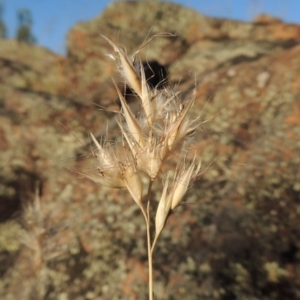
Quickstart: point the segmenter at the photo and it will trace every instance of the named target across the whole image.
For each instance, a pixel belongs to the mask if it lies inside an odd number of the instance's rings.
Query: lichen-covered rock
[[[196,152],[201,155],[205,173],[191,190],[184,205],[180,207],[170,219],[158,243],[154,258],[155,270],[155,293],[157,299],[300,299],[300,205],[299,201],[300,185],[300,26],[284,23],[268,16],[259,16],[252,24],[211,18],[175,4],[152,1],[113,2],[100,16],[88,22],[76,24],[67,37],[68,55],[61,57],[37,46],[29,46],[13,41],[0,41],[0,263],[0,299],[143,299],[147,293],[147,265],[145,243],[145,225],[138,209],[125,191],[112,190],[92,184],[72,170],[88,165],[90,148],[89,132],[99,135],[109,130],[113,139],[116,131],[114,113],[102,111],[102,106],[114,110],[116,95],[110,76],[118,79],[114,63],[107,56],[112,50],[101,34],[126,47],[129,54],[134,54],[149,36],[163,32],[174,33],[177,37],[156,37],[139,52],[142,61],[158,68],[154,70],[161,74],[162,67],[167,70],[167,82],[182,91],[182,97],[196,97],[193,114],[201,116],[203,125],[198,135]],[[40,196],[40,235],[22,223],[25,208],[35,199],[37,190]],[[31,244],[23,239],[26,234],[30,237]],[[155,195],[161,195],[158,186]]]

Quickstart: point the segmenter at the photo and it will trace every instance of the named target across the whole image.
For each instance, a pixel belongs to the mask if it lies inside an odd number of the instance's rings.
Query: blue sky
[[[17,20],[16,13],[18,9],[25,8],[31,10],[33,21],[33,32],[39,44],[55,52],[65,54],[65,40],[67,32],[76,22],[88,20],[100,14],[107,5],[114,0],[0,0],[4,7],[3,18],[8,28],[8,33],[11,38],[14,34],[17,26]],[[268,13],[289,22],[300,24],[300,0],[174,0],[170,2],[175,2],[194,9],[207,15],[234,19],[248,21],[254,18],[258,13]]]

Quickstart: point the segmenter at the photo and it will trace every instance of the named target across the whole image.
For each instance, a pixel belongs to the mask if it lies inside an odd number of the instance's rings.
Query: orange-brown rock
[[[196,97],[193,113],[200,116],[203,123],[197,139],[196,153],[200,153],[206,173],[191,189],[185,204],[171,217],[155,251],[155,293],[157,299],[298,299],[300,291],[300,231],[299,227],[300,205],[299,199],[300,147],[300,26],[261,16],[251,23],[212,18],[175,4],[153,1],[113,2],[97,18],[74,26],[68,34],[66,58],[37,46],[31,46],[8,40],[0,41],[0,274],[0,299],[20,299],[20,287],[27,287],[22,299],[141,299],[148,293],[144,282],[147,275],[143,219],[125,191],[110,190],[93,184],[71,170],[88,164],[90,150],[89,133],[102,134],[108,121],[112,139],[115,133],[114,113],[102,111],[102,105],[115,110],[117,97],[111,78],[119,79],[113,61],[107,56],[113,52],[101,34],[127,48],[129,54],[134,54],[149,36],[163,32],[176,33],[177,37],[156,37],[139,52],[142,61],[156,67],[158,74],[163,69],[168,72],[167,81],[182,91],[182,97]],[[34,199],[36,190],[40,196],[43,234],[33,236],[34,247],[30,248],[19,239],[27,229],[19,221],[26,205]],[[41,259],[39,267],[33,271],[29,267],[38,253]]]

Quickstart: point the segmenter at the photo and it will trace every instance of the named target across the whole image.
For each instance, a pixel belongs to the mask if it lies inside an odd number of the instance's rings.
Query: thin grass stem
[[[147,220],[148,218],[147,227],[147,245],[148,259],[149,279],[149,300],[153,300],[153,266],[152,253],[151,248],[152,250],[151,235],[151,231],[150,212],[151,190],[153,181],[149,179],[149,183],[147,195]]]

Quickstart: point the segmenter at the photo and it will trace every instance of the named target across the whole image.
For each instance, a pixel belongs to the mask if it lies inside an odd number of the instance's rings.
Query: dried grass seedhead
[[[38,194],[38,190],[37,188],[36,194],[32,202],[28,204],[24,205],[21,221],[22,224],[28,234],[28,236],[24,235],[23,243],[30,248],[34,248],[33,244],[30,244],[30,240],[35,240],[40,241],[42,236],[45,232],[44,225],[44,217],[43,212],[41,208],[40,199]]]
[[[21,242],[31,251],[30,260],[31,267],[34,273],[38,275],[40,270],[43,263],[43,244],[46,232],[44,221],[44,216],[43,212],[41,208],[40,199],[38,193],[38,188],[36,188],[36,194],[32,202],[23,207],[23,213],[21,218],[21,222],[25,230],[20,238]]]
[[[177,93],[171,87],[167,87],[162,90],[152,88],[148,85],[143,66],[140,60],[133,64],[136,58],[131,59],[124,50],[106,37],[104,37],[112,47],[119,58],[121,73],[127,83],[136,94],[141,107],[138,119],[132,111],[125,98],[114,82],[121,104],[121,109],[117,121],[124,141],[122,158],[117,156],[118,150],[108,143],[101,145],[91,133],[92,139],[97,149],[96,157],[98,161],[95,167],[96,171],[92,174],[83,174],[95,182],[115,188],[127,188],[136,202],[141,201],[141,190],[138,172],[144,172],[153,182],[161,173],[163,163],[175,152],[187,154],[184,150],[189,140],[189,136],[195,131],[198,125],[197,119],[189,120],[187,116],[194,103],[194,99],[187,101],[182,101]],[[168,198],[171,210],[177,207],[186,191],[195,172],[199,171],[194,159],[189,168],[177,173],[171,189],[172,199]],[[182,155],[181,160],[186,160]]]
[[[143,213],[147,227],[147,234],[148,256],[150,277],[149,282],[149,299],[152,300],[152,254],[157,240],[164,227],[169,216],[182,202],[190,186],[201,174],[201,162],[197,157],[189,155],[189,151],[192,141],[191,137],[199,125],[198,119],[189,119],[188,115],[194,103],[194,99],[182,100],[179,94],[171,87],[164,87],[164,89],[152,88],[148,85],[143,65],[136,57],[130,58],[125,51],[109,39],[104,37],[112,47],[116,54],[120,69],[125,81],[136,95],[137,100],[140,104],[140,110],[138,116],[132,111],[125,98],[114,82],[122,107],[116,118],[123,144],[113,145],[109,142],[101,143],[91,134],[92,140],[97,150],[93,153],[96,159],[95,165],[91,171],[84,174],[88,178],[98,183],[114,188],[126,188]],[[154,204],[151,198],[151,190],[152,184],[159,176],[166,178],[155,216],[155,235],[152,242],[150,227],[151,222],[150,205]],[[174,155],[178,160],[177,166],[172,179],[170,173],[165,174],[164,162]],[[143,189],[139,173],[145,173],[149,180],[148,192],[146,196],[146,201],[143,201]],[[103,140],[108,141],[110,137],[106,136]]]
[[[91,132],[91,137],[97,149],[96,153],[93,150],[93,155],[97,160],[95,166],[88,172],[78,172],[81,174],[95,182],[100,184],[106,186],[113,188],[123,188],[127,187],[123,179],[122,172],[120,166],[121,162],[118,160],[118,156],[115,154],[113,145],[106,143],[103,147],[96,139]]]

